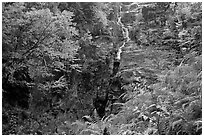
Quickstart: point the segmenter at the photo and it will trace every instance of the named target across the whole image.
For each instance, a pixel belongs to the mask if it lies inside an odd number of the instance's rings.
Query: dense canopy
[[[202,134],[202,9],[202,2],[196,2],[48,2],[2,2],[2,134],[35,135],[35,134],[54,135],[198,135]]]

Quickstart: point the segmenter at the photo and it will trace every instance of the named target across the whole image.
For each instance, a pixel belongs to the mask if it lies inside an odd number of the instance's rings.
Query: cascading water
[[[125,44],[130,41],[128,28],[126,28],[124,24],[121,22],[121,17],[122,19],[121,14],[121,5],[119,8],[119,15],[117,23],[119,27],[120,26],[121,26],[124,39],[123,43],[122,44],[118,49],[117,53],[116,60],[120,61],[121,58],[122,48],[125,47]]]

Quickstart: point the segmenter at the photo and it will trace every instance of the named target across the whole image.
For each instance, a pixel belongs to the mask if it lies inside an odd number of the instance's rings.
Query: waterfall
[[[120,16],[118,18],[117,24],[122,27],[122,31],[124,39],[123,43],[122,44],[118,49],[117,53],[116,60],[120,60],[121,58],[122,49],[128,41],[130,41],[128,28],[126,28],[124,24],[121,22],[121,17],[122,19],[121,14],[121,5],[120,7],[119,14]]]

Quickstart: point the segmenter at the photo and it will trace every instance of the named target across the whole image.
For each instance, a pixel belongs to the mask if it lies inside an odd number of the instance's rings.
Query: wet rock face
[[[109,99],[108,95],[109,97],[109,92],[107,91],[106,90],[105,97],[103,96],[99,96],[97,92],[97,94],[95,98],[93,98],[93,106],[95,107],[97,114],[100,118],[104,118],[102,117],[105,116],[107,104]]]
[[[95,97],[97,98],[93,99],[93,104],[96,109],[96,110],[98,114],[101,118],[105,115],[105,107],[106,109],[107,100],[101,97]]]

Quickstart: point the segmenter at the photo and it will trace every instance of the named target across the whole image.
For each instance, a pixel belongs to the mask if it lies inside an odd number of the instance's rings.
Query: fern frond
[[[82,130],[80,133],[80,135],[100,135],[100,132],[90,129],[84,129],[86,130]]]

